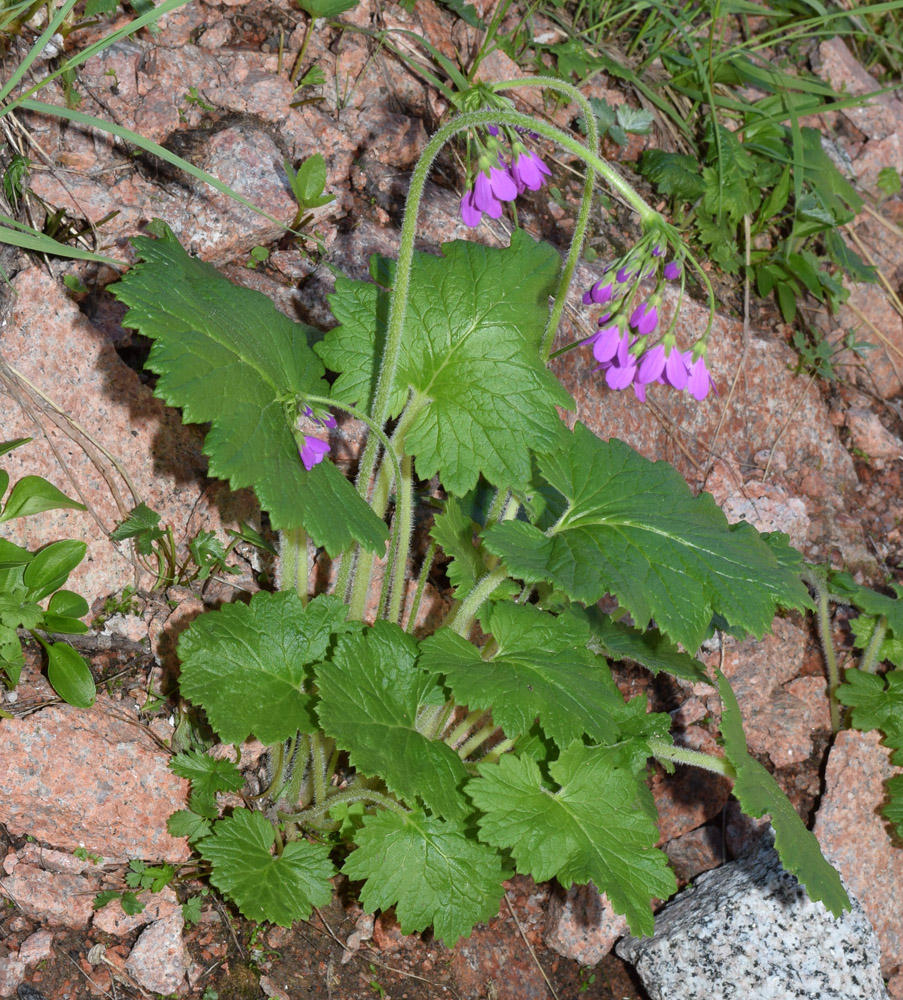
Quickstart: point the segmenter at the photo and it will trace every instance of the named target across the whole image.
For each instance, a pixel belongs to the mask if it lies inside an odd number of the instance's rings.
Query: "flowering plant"
[[[170,818],[170,832],[191,839],[212,882],[248,916],[289,925],[329,899],[335,866],[362,884],[361,902],[369,910],[394,906],[404,933],[431,927],[449,945],[497,911],[504,879],[515,870],[542,880],[594,882],[637,933],[652,933],[651,899],[669,897],[677,885],[658,842],[655,805],[644,780],[649,759],[695,764],[731,777],[741,805],[755,817],[770,812],[785,865],[835,913],[849,904],[841,883],[771,776],[747,752],[736,701],[723,675],[710,676],[693,654],[717,625],[761,636],[770,626],[776,607],[810,607],[799,556],[780,534],[761,535],[746,524],[730,526],[709,495],[695,496],[674,469],[558,418],[574,401],[546,367],[584,238],[597,176],[613,186],[639,213],[644,237],[584,298],[607,311],[596,335],[563,349],[589,347],[613,389],[661,382],[706,397],[705,339],[682,351],[671,328],[654,344],[662,282],[702,273],[673,230],[599,156],[592,126],[585,142],[516,112],[500,95],[510,84],[498,84],[480,111],[467,107],[429,142],[412,176],[397,261],[373,258],[370,282],[338,278],[329,305],[338,324],[323,337],[284,316],[259,294],[232,286],[211,267],[188,256],[164,225],[134,243],[142,259],[115,292],[130,308],[125,321],[155,341],[148,364],[159,376],[156,392],[191,422],[210,422],[205,446],[212,474],[254,490],[281,539],[278,589],[200,616],[179,640],[181,694],[202,709],[219,740],[239,746],[252,734],[270,747],[266,786],[223,816],[216,795],[244,786],[235,764],[190,750],[176,755],[172,768],[192,782],[191,806]],[[548,169],[522,139],[527,133],[558,144],[588,165],[573,244],[565,256],[517,228],[504,250],[456,240],[437,255],[414,252],[414,232],[427,173],[444,143],[458,133],[470,134],[477,165],[461,211],[470,223],[541,183]],[[607,663],[624,657],[687,681],[716,684],[723,700],[724,756],[709,756],[673,744],[669,716],[648,712],[645,696],[624,701]],[[330,458],[334,414],[356,416],[369,430],[353,484]],[[437,552],[443,555],[452,598],[435,630],[426,629],[421,611]],[[411,548],[418,495],[433,493],[431,543],[426,554]],[[340,565],[328,593],[314,594],[312,559],[320,549]],[[568,84],[529,80],[565,92],[593,119],[584,99]],[[618,608],[606,614],[598,603],[607,594]]]

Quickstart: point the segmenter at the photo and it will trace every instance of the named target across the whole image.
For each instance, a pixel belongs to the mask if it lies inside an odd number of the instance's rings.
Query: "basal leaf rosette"
[[[328,461],[307,471],[301,463],[291,421],[292,407],[285,405],[310,395],[329,395],[322,364],[308,345],[310,329],[287,318],[262,294],[232,284],[208,264],[187,254],[167,226],[160,239],[137,238],[132,242],[142,260],[112,289],[117,298],[130,307],[123,322],[155,341],[146,365],[160,376],[154,393],[171,406],[181,407],[186,423],[211,423],[203,449],[210,459],[210,474],[228,480],[233,489],[252,487],[276,529],[303,528],[334,556],[356,540],[372,551],[382,551],[388,536],[386,528],[361,499],[345,476]]]
[[[480,777],[468,783],[467,792],[484,815],[478,821],[480,839],[497,848],[510,851],[520,873],[528,873],[538,882],[555,877],[564,887],[591,881],[607,895],[616,911],[626,916],[633,934],[652,935],[654,922],[649,900],[668,897],[678,888],[666,855],[655,847],[659,838],[654,802],[643,780],[648,752],[639,740],[637,746],[591,747],[575,741],[548,768],[552,781],[545,780],[535,760],[505,754],[497,764],[478,765]]]
[[[730,526],[710,494],[694,495],[677,471],[665,462],[650,462],[618,439],[603,442],[579,422],[571,434],[559,423],[554,451],[538,450],[539,472],[567,503],[562,514],[547,530],[515,520],[493,526],[483,535],[486,548],[505,562],[511,574],[530,583],[546,581],[587,606],[612,593],[642,629],[654,619],[660,629],[694,652],[706,636],[714,613],[719,613],[730,623],[760,637],[771,627],[776,605],[803,609],[812,605],[809,595],[792,568],[776,557],[767,541],[748,525]]]
[[[359,627],[356,623],[346,621],[347,607],[335,596],[319,596],[304,606],[293,590],[274,593],[258,592],[248,604],[231,604],[197,618],[180,638],[178,648],[181,663],[180,688],[182,695],[205,709],[209,722],[224,742],[241,744],[251,733],[267,745],[294,737],[299,730],[311,734],[319,728],[313,713],[313,696],[310,691],[311,665],[322,659],[334,635]]]
[[[509,248],[497,249],[462,240],[443,245],[443,257],[417,252],[414,260],[401,354],[392,399],[391,415],[397,417],[412,391],[404,450],[415,457],[417,475],[427,480],[438,472],[447,491],[461,495],[475,485],[480,474],[503,488],[524,488],[530,476],[530,448],[552,445],[557,406],[571,408],[574,401],[539,361],[539,351],[560,264],[557,252],[516,229]],[[380,358],[388,313],[388,296],[373,284],[340,280],[329,303],[341,325],[328,333],[315,350],[332,370],[342,373],[333,388],[334,397],[344,402],[369,406],[375,385],[375,358]]]
[[[474,924],[495,917],[504,891],[502,881],[511,874],[496,851],[468,837],[460,824],[424,814],[418,810],[405,814],[384,810],[366,818],[357,838],[358,845],[345,862],[342,871],[348,878],[365,881],[360,900],[369,912],[394,906],[403,934],[419,932],[432,925],[436,936],[450,949],[462,937],[468,937]]]
[[[275,830],[262,814],[239,808],[230,816],[216,823],[212,834],[197,842],[197,848],[204,859],[212,865],[210,880],[222,892],[234,901],[243,915],[250,920],[268,921],[288,928],[295,920],[308,920],[313,906],[326,906],[332,899],[331,877],[335,874],[327,845],[298,840],[286,844],[278,855],[274,855]]]

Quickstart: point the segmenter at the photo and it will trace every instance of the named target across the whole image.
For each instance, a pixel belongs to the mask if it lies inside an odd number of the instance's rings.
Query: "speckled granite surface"
[[[874,931],[859,903],[853,899],[853,909],[835,920],[821,903],[813,903],[794,877],[783,870],[774,848],[765,845],[759,852],[701,875],[693,888],[683,891],[656,916],[656,932],[653,938],[624,938],[616,947],[617,954],[635,965],[652,1000],[706,1000],[735,998],[767,1000],[884,1000],[887,996],[879,966],[879,949]]]

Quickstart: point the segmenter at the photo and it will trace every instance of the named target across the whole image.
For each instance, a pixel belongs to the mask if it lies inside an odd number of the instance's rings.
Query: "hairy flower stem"
[[[473,753],[484,743],[494,735],[500,731],[498,726],[491,721],[474,733],[457,751],[459,757],[464,760]]]
[[[466,736],[469,731],[478,723],[488,716],[486,710],[478,709],[468,713],[462,721],[445,737],[444,742],[454,749]]]
[[[365,802],[386,807],[402,815],[407,815],[407,810],[393,798],[375,790],[351,788],[347,790],[334,792],[324,801],[309,808],[296,813],[278,813],[279,820],[285,822],[292,822],[304,825],[309,825],[318,818],[326,814],[329,810],[342,803],[352,804],[356,802]]]
[[[582,160],[605,180],[640,216],[644,228],[655,227],[677,244],[680,238],[675,229],[667,224],[659,213],[652,209],[612,167],[592,151],[563,131],[526,115],[511,111],[492,110],[461,114],[438,131],[427,144],[413,172],[406,202],[385,341],[370,418],[378,427],[383,427],[389,418],[402,345],[414,259],[414,243],[417,219],[426,181],[432,165],[445,143],[455,135],[479,126],[498,125],[521,126],[545,136]],[[359,494],[366,499],[377,466],[380,440],[376,435],[369,435],[361,460],[356,484]],[[365,554],[359,559],[352,572],[366,581],[361,585],[357,581],[351,608],[362,611],[366,597],[359,592],[368,589],[372,558]],[[381,516],[376,504],[374,496],[373,509]],[[546,78],[539,78],[540,86]]]
[[[310,750],[311,752],[310,737],[306,734],[298,733],[295,751],[292,755],[294,761],[289,778],[279,797],[293,804],[301,802],[302,788],[305,782],[305,777],[309,772]]]
[[[319,805],[327,799],[328,779],[328,761],[331,755],[334,745],[333,741],[321,733],[315,733],[311,738],[311,749],[314,803]]]
[[[493,746],[481,760],[480,763],[497,763],[505,753],[509,752],[514,746],[517,741],[517,737],[506,739]]]
[[[388,612],[385,616],[389,621],[397,623],[400,621],[402,603],[406,588],[407,562],[414,525],[413,494],[414,494],[413,457],[406,454],[402,460],[402,472],[397,493],[398,503],[394,523],[397,527],[396,535],[398,542],[391,565],[392,569],[391,580]]]
[[[426,708],[419,713],[416,725],[417,731],[430,740],[434,740],[446,725],[455,707],[454,702],[450,701],[443,705]]]
[[[300,599],[303,605],[307,605],[308,597],[309,563],[308,558],[307,535],[302,527],[281,531],[279,539],[279,553],[277,569],[277,589],[282,590],[293,589]]]
[[[551,347],[554,340],[567,299],[567,294],[578,262],[582,254],[591,211],[595,180],[595,171],[587,171],[581,202],[578,211],[573,235],[554,299],[553,305],[541,345],[540,355],[544,362],[548,360]],[[595,114],[589,102],[577,88],[561,80],[545,77],[526,80],[505,81],[492,87],[496,92],[528,85],[539,85],[566,95],[580,107],[586,127],[586,146],[594,155],[599,155],[599,136]]]
[[[826,584],[816,572],[806,569],[801,575],[802,580],[815,592],[816,602],[816,620],[818,633],[828,672],[828,691],[830,716],[832,732],[837,733],[840,729],[840,712],[835,690],[840,686],[840,674],[832,639],[829,609],[829,593]]]
[[[496,589],[507,577],[507,572],[504,566],[499,566],[481,578],[462,602],[451,621],[447,623],[455,632],[466,638],[469,634],[474,622],[476,615],[480,608]]]
[[[732,778],[736,778],[736,771],[726,758],[712,756],[708,754],[676,746],[666,741],[654,738],[649,738],[648,743],[656,759],[673,763],[678,763],[697,767]]]
[[[859,669],[866,673],[875,673],[880,659],[880,651],[887,632],[887,619],[885,615],[881,615],[876,622],[872,635],[859,663]]]
[[[425,588],[437,549],[436,543],[431,541],[421,567],[417,587],[409,614],[406,631],[411,632],[419,612]]]

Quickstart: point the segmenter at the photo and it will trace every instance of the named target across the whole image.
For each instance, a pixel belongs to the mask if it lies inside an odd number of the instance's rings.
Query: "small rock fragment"
[[[95,883],[81,876],[49,872],[24,864],[18,864],[12,875],[0,880],[0,893],[10,899],[30,918],[50,926],[81,929],[87,926],[92,914],[92,898],[97,889]]]
[[[151,924],[141,934],[126,960],[126,970],[140,985],[153,992],[165,995],[178,992],[184,985],[185,975],[191,963],[182,935],[184,920],[180,910]]]
[[[554,891],[550,901],[544,941],[548,947],[564,957],[578,961],[581,965],[590,966],[598,964],[611,950],[615,943],[627,930],[627,918],[615,913],[606,895],[601,893],[590,883],[585,885],[573,885],[566,891]]]

